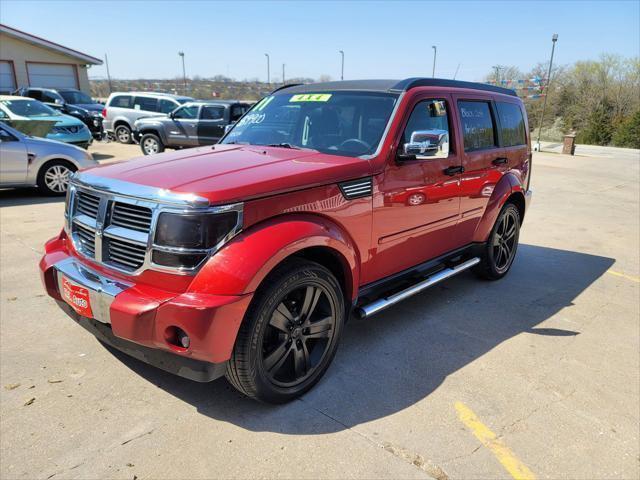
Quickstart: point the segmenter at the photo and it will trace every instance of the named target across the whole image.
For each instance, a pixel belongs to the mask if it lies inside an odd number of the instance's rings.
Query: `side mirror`
[[[404,144],[401,148],[399,155],[399,160],[419,160],[437,158],[446,158],[449,153],[449,141],[448,132],[444,130],[434,129],[429,130],[420,130],[412,132],[409,142]]]

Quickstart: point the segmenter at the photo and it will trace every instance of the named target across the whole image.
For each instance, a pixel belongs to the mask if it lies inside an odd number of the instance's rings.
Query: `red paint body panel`
[[[241,323],[255,291],[278,263],[302,250],[322,248],[334,255],[343,270],[345,296],[355,302],[361,287],[468,244],[485,241],[500,210],[511,195],[522,195],[526,206],[531,154],[528,126],[526,126],[526,145],[465,153],[457,104],[458,99],[474,99],[522,104],[516,97],[458,88],[417,87],[400,96],[396,110],[376,155],[366,159],[323,154],[316,151],[241,145],[218,145],[160,154],[93,168],[91,174],[201,196],[216,204],[244,202],[242,231],[209,258],[194,275],[180,275],[150,270],[135,276],[123,274],[78,255],[64,232],[47,243],[40,265],[43,282],[50,296],[61,299],[53,272],[54,264],[71,255],[101,275],[134,284],[118,295],[110,307],[113,334],[140,344],[215,363],[228,361]],[[450,155],[446,158],[397,162],[403,130],[416,103],[428,99],[445,99],[449,117]],[[372,177],[373,195],[348,201],[338,187],[338,182]],[[172,346],[166,341],[168,327],[178,327],[189,333],[191,344],[187,350]],[[465,167],[462,173],[447,176],[442,171],[451,166]],[[507,164],[495,166],[492,160],[506,156]]]

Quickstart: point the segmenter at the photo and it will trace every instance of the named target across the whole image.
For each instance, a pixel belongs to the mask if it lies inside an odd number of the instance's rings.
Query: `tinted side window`
[[[496,148],[496,142],[494,124],[489,103],[482,101],[459,101],[458,106],[463,130],[464,150],[468,151]]]
[[[43,93],[42,91],[42,101],[45,102],[51,103],[55,103],[56,99],[59,99],[59,97],[49,92],[44,91]]]
[[[500,127],[502,136],[503,146],[509,147],[510,146],[525,145],[526,142],[524,120],[523,115],[519,105],[510,103],[498,102],[497,105],[497,109],[500,121]]]
[[[38,90],[28,90],[28,94],[24,95],[37,100],[42,100],[42,91]]]
[[[134,109],[139,110],[154,112],[156,111],[158,103],[158,99],[150,97],[135,97],[134,105]]]
[[[119,95],[121,96],[116,96],[112,98],[111,103],[110,101],[109,106],[113,107],[126,108],[132,108],[132,97],[128,95]]]
[[[164,99],[160,99],[158,102],[158,112],[163,113],[169,113],[175,109],[176,107],[177,109],[177,104],[172,101]]]
[[[176,111],[173,118],[180,119],[196,119],[198,112],[198,106],[184,106]]]
[[[206,120],[220,120],[224,118],[224,107],[216,106],[203,106],[201,110],[200,118]]]
[[[249,109],[249,106],[245,105],[236,105],[231,108],[231,113],[230,118],[231,122],[234,122],[240,119],[245,112]]]
[[[403,136],[403,144],[421,144],[419,156],[433,157],[438,158],[447,158],[449,151],[449,123],[447,110],[445,101],[438,99],[421,101],[415,106],[407,123]]]

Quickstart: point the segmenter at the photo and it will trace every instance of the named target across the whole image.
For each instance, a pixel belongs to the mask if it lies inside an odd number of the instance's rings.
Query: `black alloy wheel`
[[[282,403],[292,400],[306,392],[318,382],[329,366],[337,350],[346,313],[345,302],[341,286],[333,274],[320,264],[300,258],[292,258],[276,268],[262,283],[255,294],[238,333],[226,375],[232,385],[247,396],[267,403]]]
[[[298,287],[287,293],[274,310],[264,335],[262,349],[262,365],[266,375],[273,384],[282,387],[290,387],[302,383],[313,374],[328,352],[335,329],[337,313],[324,286],[310,284]]]
[[[501,278],[507,274],[511,267],[515,258],[517,250],[519,238],[520,224],[521,220],[518,208],[512,203],[506,203],[497,218],[488,240],[485,245],[481,261],[474,270],[482,277],[491,280],[496,280]]]

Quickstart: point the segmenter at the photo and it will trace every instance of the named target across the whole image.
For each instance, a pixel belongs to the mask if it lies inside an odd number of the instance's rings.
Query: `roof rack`
[[[514,96],[517,96],[516,92],[510,89],[482,83],[432,78],[423,78],[415,77],[400,81],[388,90],[393,91],[407,91],[413,88],[425,86],[441,87],[464,88],[478,90],[482,90]]]

